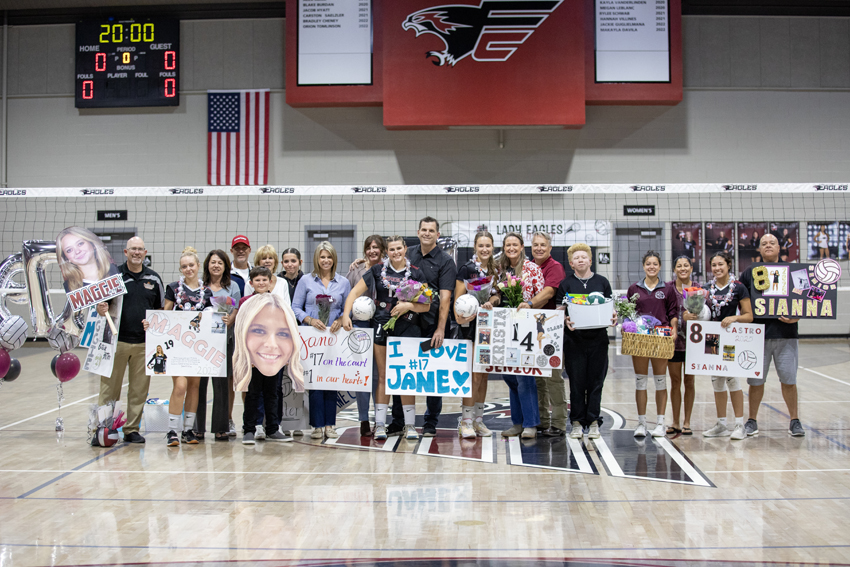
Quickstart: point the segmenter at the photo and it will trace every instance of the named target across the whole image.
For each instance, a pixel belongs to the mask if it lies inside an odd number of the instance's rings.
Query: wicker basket
[[[637,333],[622,332],[622,354],[641,357],[667,359],[669,360],[674,354],[675,343],[676,337],[672,336],[649,335]]]

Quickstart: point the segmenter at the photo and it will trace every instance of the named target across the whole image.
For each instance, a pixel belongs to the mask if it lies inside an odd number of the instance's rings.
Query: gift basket
[[[636,311],[637,293],[630,298],[623,296],[614,301],[617,314],[621,321],[622,343],[621,348],[622,354],[640,357],[670,359],[674,353],[676,337],[673,335],[672,328],[664,325],[656,318],[648,315],[639,315]]]

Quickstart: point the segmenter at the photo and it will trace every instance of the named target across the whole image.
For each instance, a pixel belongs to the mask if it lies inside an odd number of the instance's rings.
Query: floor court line
[[[800,366],[799,368],[803,370],[822,377],[831,380],[845,385],[850,386],[850,382],[846,382],[836,378],[827,375],[817,371]]]
[[[494,548],[490,547],[481,549],[461,548],[355,548],[351,547],[341,548],[328,547],[318,548],[292,547],[236,547],[214,546],[187,546],[181,547],[170,545],[82,545],[62,543],[61,547],[67,549],[136,549],[171,550],[238,551],[316,552],[379,552],[383,554],[390,552],[424,552],[429,553],[440,552],[493,553],[536,551],[541,552],[587,551],[594,552],[619,551],[693,551],[716,550],[758,550],[781,549],[839,549],[850,548],[850,544],[822,545],[788,545],[766,546],[700,546],[686,547],[682,546],[660,547],[605,547],[507,548]],[[50,545],[26,543],[12,543],[0,541],[0,547],[19,547],[46,548]]]
[[[0,427],[0,431],[20,424],[49,414],[57,411],[61,408],[57,407],[52,409],[19,421]],[[61,407],[66,408],[83,402],[99,396],[99,393],[97,393],[64,405]],[[122,388],[128,385],[128,383],[122,384]]]
[[[73,469],[64,472],[58,476],[17,497],[17,499],[23,499],[47,486],[56,482],[66,477],[75,472],[82,472],[79,470],[127,446],[128,445],[123,443],[86,462]]]

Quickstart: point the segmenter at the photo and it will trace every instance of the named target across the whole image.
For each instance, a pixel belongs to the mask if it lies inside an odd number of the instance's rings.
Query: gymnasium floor
[[[48,369],[54,351],[34,345],[15,351],[24,368],[19,379],[0,388],[0,567],[40,565],[168,564],[241,565],[335,565],[404,564],[417,567],[474,565],[501,566],[536,564],[605,565],[850,564],[850,348],[847,341],[802,343],[798,380],[804,438],[791,438],[778,381],[772,371],[759,417],[760,436],[737,442],[700,436],[715,420],[709,378],[698,377],[692,436],[637,442],[628,430],[636,425],[630,359],[611,352],[611,368],[603,398],[606,422],[600,443],[559,440],[461,442],[455,433],[460,400],[446,400],[439,437],[418,443],[395,439],[380,447],[349,430],[336,443],[320,445],[306,437],[289,444],[260,443],[250,448],[235,441],[166,448],[162,434],[149,434],[145,445],[120,445],[107,449],[86,446],[87,406],[97,399],[98,377],[82,374],[64,386],[64,435],[55,432],[57,382]],[[495,379],[489,385],[487,424],[495,430],[509,427],[506,386]],[[150,396],[169,397],[171,379],[154,377]],[[339,428],[357,423],[339,418]],[[241,406],[233,411],[240,423]]]

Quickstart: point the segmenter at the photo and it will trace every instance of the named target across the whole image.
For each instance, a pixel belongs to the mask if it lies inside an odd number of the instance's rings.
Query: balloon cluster
[[[6,306],[6,299],[19,305],[29,302],[33,330],[36,337],[46,337],[51,347],[60,351],[50,364],[54,374],[62,383],[74,378],[80,370],[80,362],[76,355],[68,351],[79,345],[80,322],[67,302],[61,314],[55,315],[50,301],[45,268],[48,264],[56,262],[56,246],[54,242],[44,241],[24,241],[21,253],[11,255],[0,263],[0,380],[13,381],[21,374],[21,364],[17,359],[11,358],[9,352],[17,349],[26,341],[28,326],[23,317],[12,314]],[[23,274],[24,284],[15,280],[15,276]]]

